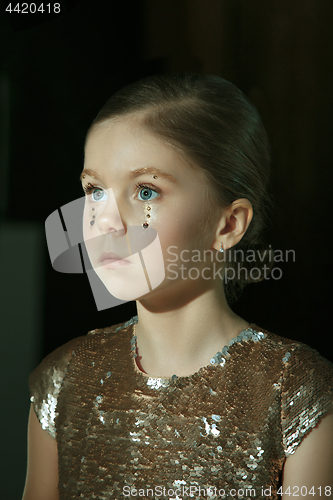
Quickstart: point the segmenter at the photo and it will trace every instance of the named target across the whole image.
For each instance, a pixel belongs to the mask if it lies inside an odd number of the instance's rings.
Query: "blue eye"
[[[139,196],[141,197],[137,198],[141,201],[150,201],[155,198],[160,195],[155,190],[151,188],[147,185],[143,184],[139,184],[136,186],[139,190],[140,188],[138,197]],[[153,194],[157,195],[155,196],[152,198],[151,199],[152,194]]]
[[[103,200],[104,195],[106,195],[107,198],[107,193],[101,188],[95,186],[90,183],[87,184],[87,185],[83,187],[84,190],[87,195],[92,195],[92,200],[96,202],[101,201],[105,201],[107,200]]]
[[[95,188],[92,192],[92,197],[94,201],[102,201],[105,194],[107,197],[107,194],[103,189],[99,188]]]

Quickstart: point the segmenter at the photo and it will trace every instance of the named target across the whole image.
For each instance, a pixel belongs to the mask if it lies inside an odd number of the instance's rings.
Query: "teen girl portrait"
[[[86,242],[97,240],[95,250],[87,249],[93,267],[108,290],[124,299],[127,290],[136,302],[137,314],[124,323],[95,330],[74,339],[49,354],[29,377],[31,404],[28,428],[28,468],[23,500],[158,498],[167,499],[249,497],[278,499],[332,497],[333,479],[333,364],[303,343],[280,337],[234,313],[228,303],[254,277],[243,268],[257,263],[241,262],[233,251],[259,249],[268,203],[267,186],[270,164],[268,139],[257,110],[235,85],[219,77],[186,74],[148,77],[117,92],[107,101],[88,131],[85,146],[85,161],[80,180],[86,197],[82,228]],[[132,256],[116,253],[131,227],[157,231],[164,263],[164,277],[157,286],[135,292],[139,275]],[[272,315],[277,313],[278,304],[272,304]],[[232,271],[233,279],[225,280],[225,274]]]

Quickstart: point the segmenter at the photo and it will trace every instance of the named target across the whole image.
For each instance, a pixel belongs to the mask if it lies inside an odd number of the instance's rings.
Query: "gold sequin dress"
[[[38,418],[43,428],[57,441],[59,461],[59,492],[61,500],[75,499],[97,500],[133,498],[181,500],[209,498],[246,497],[281,499],[277,492],[285,457],[294,453],[301,442],[333,403],[333,364],[305,344],[277,336],[253,325],[242,332],[210,360],[210,364],[191,376],[166,378],[153,378],[139,370],[135,359],[136,347],[133,326],[139,319],[136,315],[128,322],[97,330],[72,340],[49,354],[31,374],[29,380],[30,395]]]

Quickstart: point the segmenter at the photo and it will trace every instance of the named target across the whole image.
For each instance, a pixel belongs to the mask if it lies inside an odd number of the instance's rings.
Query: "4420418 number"
[[[293,486],[291,492],[291,488],[290,486],[284,491],[282,491],[282,487],[281,487],[277,490],[277,494],[282,496],[283,495],[287,495],[295,497],[295,496],[299,497],[303,497],[308,495],[317,496],[315,495],[324,496],[331,496],[331,486],[327,486],[323,487],[320,486],[316,488],[313,486],[309,489],[305,486]]]
[[[61,7],[60,3],[44,3],[39,4],[33,3],[16,3],[14,7],[12,7],[12,3],[9,3],[5,10],[11,14],[15,13],[18,14],[26,14],[31,13],[29,14],[40,13],[53,13],[57,14],[61,12]]]

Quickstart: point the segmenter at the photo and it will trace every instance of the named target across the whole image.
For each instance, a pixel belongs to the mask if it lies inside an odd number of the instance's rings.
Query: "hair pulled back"
[[[139,113],[141,124],[149,131],[163,138],[176,147],[196,166],[203,170],[211,187],[208,201],[211,205],[226,207],[239,198],[246,198],[251,202],[253,209],[253,218],[244,236],[236,246],[226,252],[226,260],[229,268],[235,269],[235,278],[226,281],[225,291],[229,302],[234,301],[244,286],[248,283],[263,280],[262,273],[257,277],[249,274],[252,268],[272,267],[271,258],[261,239],[261,233],[266,221],[266,211],[270,202],[266,189],[269,177],[270,165],[270,158],[268,137],[256,108],[234,84],[220,77],[209,75],[179,74],[168,75],[151,76],[126,86],[114,94],[102,108],[89,129],[88,134],[95,126],[118,116]],[[244,256],[250,248],[254,251],[252,255],[262,252],[266,257],[244,262]],[[232,256],[242,254],[241,259]],[[236,249],[244,252],[235,252]]]

